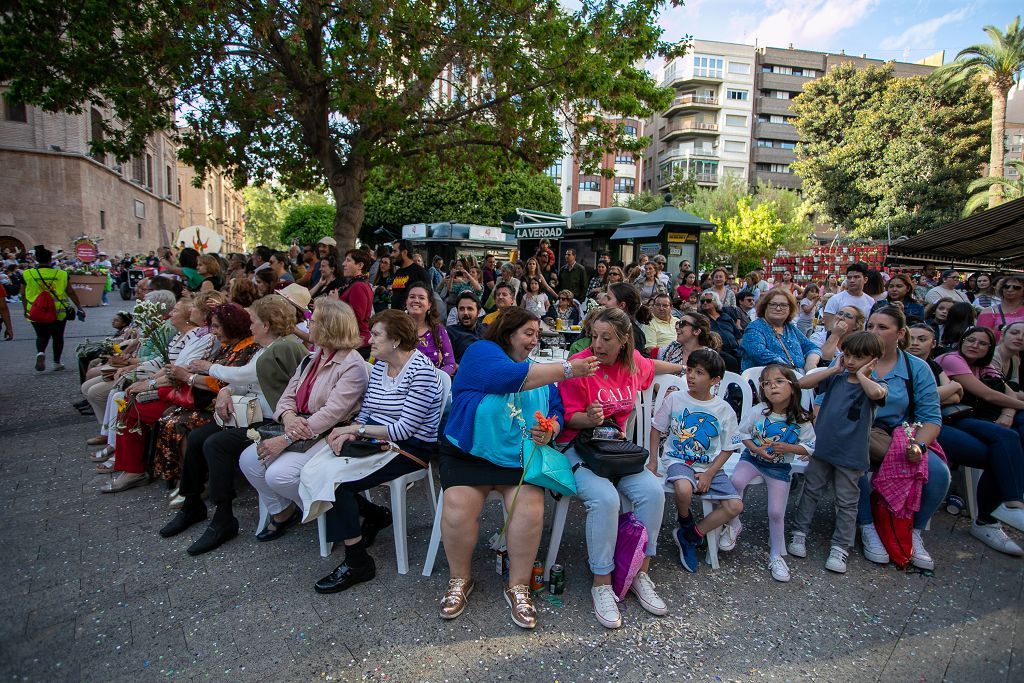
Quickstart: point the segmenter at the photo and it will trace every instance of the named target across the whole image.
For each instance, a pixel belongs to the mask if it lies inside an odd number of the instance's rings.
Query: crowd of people
[[[586,547],[596,619],[610,629],[622,625],[619,603],[629,592],[653,615],[668,611],[649,572],[664,516],[666,486],[675,498],[674,538],[683,569],[698,572],[698,549],[717,530],[719,550],[734,550],[743,531],[744,491],[757,476],[767,483],[767,570],[776,581],[790,581],[793,558],[805,559],[814,511],[828,488],[834,490],[835,522],[825,569],[842,574],[859,536],[865,559],[885,565],[891,558],[878,515],[908,520],[908,563],[926,572],[936,566],[924,543],[929,521],[946,500],[953,466],[981,470],[970,536],[1003,554],[1024,556],[1003,525],[1024,531],[1024,393],[1020,384],[1024,339],[1024,278],[977,273],[963,283],[956,271],[882,275],[857,262],[818,283],[796,283],[788,272],[771,282],[761,270],[739,280],[722,267],[699,274],[685,260],[671,277],[661,254],[627,265],[600,258],[591,272],[567,249],[561,267],[545,241],[532,256],[499,265],[494,258],[424,261],[408,241],[339,253],[332,237],[318,243],[284,252],[257,247],[249,257],[202,255],[188,248],[155,258],[160,273],[137,284],[135,308],[115,315],[111,339],[78,347],[83,399],[75,407],[97,419],[91,460],[111,477],[99,492],[114,495],[159,478],[169,485],[169,518],[159,535],[173,538],[205,523],[186,550],[191,556],[208,552],[237,537],[235,474],[240,468],[268,513],[256,540],[267,543],[324,514],[328,539],[344,546],[344,561],[312,587],[330,594],[373,579],[377,569],[368,549],[393,515],[359,493],[437,463],[444,497],[440,528],[451,575],[438,612],[446,620],[461,615],[473,590],[472,562],[484,500],[495,490],[509,513],[502,537],[508,559],[508,584],[503,596],[515,625],[532,629],[538,621],[530,585],[543,525],[545,489],[577,495],[585,507]],[[78,306],[50,253],[40,247],[18,295],[43,347],[52,341],[55,364],[61,361],[60,325]],[[658,394],[646,450],[631,444],[636,403],[658,374],[686,377]],[[722,384],[727,371],[751,370],[757,405],[736,407]],[[543,339],[580,326],[567,357],[538,362]],[[804,485],[786,543],[785,516],[795,464],[804,461]],[[622,584],[619,547],[633,537],[637,558]],[[713,512],[699,520],[690,511],[694,496],[714,502]],[[622,532],[620,495],[631,503],[634,529]],[[608,470],[607,452],[632,455],[631,466]],[[46,291],[57,320],[44,319]],[[801,398],[807,388],[816,392],[812,407]]]

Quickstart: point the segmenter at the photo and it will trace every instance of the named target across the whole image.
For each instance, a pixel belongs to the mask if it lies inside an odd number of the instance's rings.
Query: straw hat
[[[308,310],[311,299],[309,290],[301,285],[293,283],[283,288],[277,292],[300,310],[304,311]]]

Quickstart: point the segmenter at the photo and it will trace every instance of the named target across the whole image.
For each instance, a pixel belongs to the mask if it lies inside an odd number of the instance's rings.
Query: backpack
[[[44,324],[49,323],[53,323],[57,321],[57,315],[56,298],[49,284],[38,269],[34,269],[37,277],[44,288],[37,296],[31,304],[28,311],[28,318],[31,322]]]
[[[620,515],[618,522],[618,530],[614,556],[615,565],[612,574],[612,586],[618,601],[622,602],[645,559],[645,550],[648,539],[646,528],[636,517],[633,512],[627,512]]]

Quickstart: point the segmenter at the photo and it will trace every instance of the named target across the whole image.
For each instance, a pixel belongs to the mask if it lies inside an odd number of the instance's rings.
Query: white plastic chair
[[[432,512],[436,512],[437,495],[435,491],[432,464],[428,462],[428,467],[396,478],[381,485],[390,488],[391,507],[393,518],[393,530],[398,574],[407,574],[409,569],[407,539],[407,489],[418,481],[426,479],[429,489]],[[441,414],[446,413],[451,391],[451,376],[435,368],[441,387]],[[326,540],[326,519],[322,515],[317,518],[321,557],[328,557],[332,551],[333,543]],[[369,496],[368,490],[365,495]]]
[[[434,521],[423,570],[421,575],[430,577],[436,561],[436,557],[441,543],[441,523],[443,511],[443,501],[444,493],[442,490],[434,507]],[[503,519],[507,519],[507,511],[504,506],[504,498],[496,491],[492,490],[485,499],[485,505],[487,501],[496,500],[501,504],[503,513]]]

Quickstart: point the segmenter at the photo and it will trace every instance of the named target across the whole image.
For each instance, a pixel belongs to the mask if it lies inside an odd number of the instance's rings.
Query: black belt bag
[[[601,478],[615,479],[639,473],[646,467],[650,455],[648,450],[630,441],[626,440],[614,422],[609,421],[599,427],[583,430],[574,438],[573,445],[576,453],[584,465]]]

